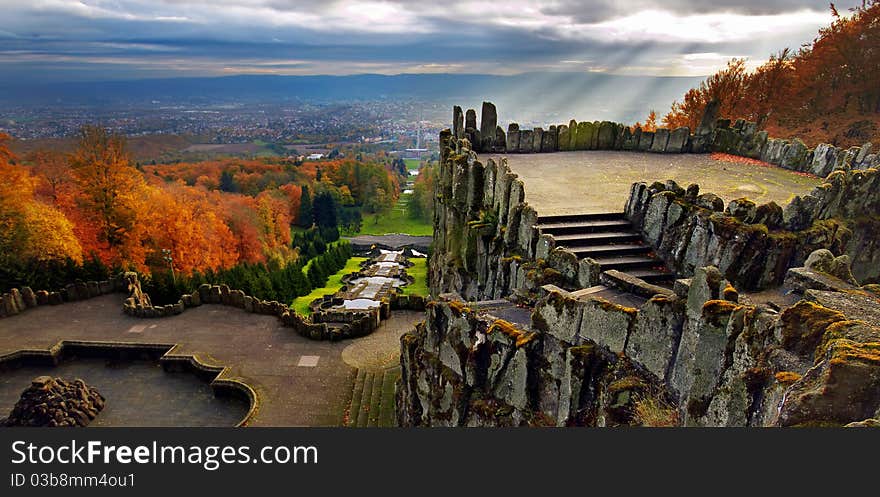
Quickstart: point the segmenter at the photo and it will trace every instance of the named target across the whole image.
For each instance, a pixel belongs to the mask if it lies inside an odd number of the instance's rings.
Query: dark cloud
[[[588,3],[570,0],[534,2],[514,1],[491,3],[448,0],[441,4],[419,0],[338,0],[327,2],[303,2],[292,0],[132,0],[67,2],[63,0],[0,1],[5,16],[0,25],[0,79],[24,79],[53,73],[95,75],[94,68],[102,68],[105,77],[141,77],[145,74],[169,75],[175,73],[224,74],[237,71],[263,71],[327,73],[366,72],[415,72],[447,69],[456,72],[496,72],[586,70],[657,73],[668,71],[691,72],[700,64],[721,64],[729,56],[765,57],[771,51],[808,41],[818,28],[817,16],[798,18],[789,14],[809,8],[819,13],[827,10],[826,2],[786,0],[755,1],[739,0],[693,3],[680,0],[631,0],[625,3],[603,0]],[[713,20],[721,24],[716,31],[694,32],[686,17],[694,14],[782,15],[765,29],[738,35],[735,24],[749,21],[745,18]],[[638,26],[646,19],[619,20],[650,9],[667,11],[685,24],[664,30],[664,26]],[[691,59],[683,58],[687,54],[703,54]]]

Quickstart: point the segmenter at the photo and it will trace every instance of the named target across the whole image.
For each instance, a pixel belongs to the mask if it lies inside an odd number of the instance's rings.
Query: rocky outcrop
[[[834,218],[815,220],[805,228],[796,228],[784,221],[781,208],[773,202],[759,206],[745,198],[731,201],[725,210],[719,197],[708,193],[700,194],[696,184],[684,189],[671,181],[653,184],[637,183],[633,185],[625,209],[626,217],[641,231],[660,257],[680,274],[691,275],[697,267],[710,265],[718,267],[727,279],[740,289],[751,290],[781,285],[789,268],[803,264],[809,254],[818,249],[827,249],[837,254],[850,253],[853,260],[876,260],[880,254],[872,249],[868,251],[859,250],[853,242],[857,225],[850,220]],[[862,273],[856,275],[869,281],[874,275]],[[868,234],[861,234],[859,239],[868,238]]]
[[[68,382],[60,378],[41,376],[33,380],[31,386],[24,391],[8,417],[0,422],[0,426],[33,427],[75,426],[84,427],[94,420],[104,407],[105,399],[97,390],[78,379]]]
[[[512,324],[480,310],[481,303],[437,302],[430,305],[425,323],[401,339],[403,374],[398,390],[398,408],[402,425],[459,426],[518,426],[522,425],[597,426],[632,425],[663,426],[781,426],[869,424],[880,408],[880,315],[864,310],[876,308],[880,301],[868,291],[823,292],[809,289],[801,302],[783,309],[739,302],[739,294],[716,267],[698,268],[693,278],[677,281],[674,294],[656,294],[635,309],[605,299],[550,287],[534,308],[529,323]]]
[[[514,295],[524,299],[535,299],[541,285],[551,283],[570,290],[598,283],[598,271],[587,262],[578,260],[572,252],[556,247],[552,237],[539,235],[536,227],[538,214],[526,201],[522,182],[508,167],[506,160],[481,162],[467,140],[454,140],[451,131],[441,132],[441,156],[439,176],[436,186],[434,217],[434,248],[429,267],[429,279],[433,295],[453,292],[467,299],[486,300]]]

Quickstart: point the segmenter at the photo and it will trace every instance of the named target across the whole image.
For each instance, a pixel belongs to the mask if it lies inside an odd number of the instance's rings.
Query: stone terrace
[[[511,169],[523,181],[527,202],[542,216],[569,214],[586,214],[622,211],[633,183],[641,181],[652,182],[673,179],[684,187],[693,182],[699,184],[702,191],[715,193],[727,201],[745,196],[759,204],[773,201],[783,207],[796,195],[803,195],[822,182],[819,178],[807,176],[777,167],[766,167],[748,164],[717,161],[706,155],[684,154],[662,154],[609,151],[573,151],[565,152],[534,154],[481,154],[480,159],[484,164],[489,156],[499,160],[501,156],[505,156]]]
[[[149,344],[180,344],[175,354],[192,354],[207,364],[231,367],[231,377],[245,382],[256,391],[261,405],[249,426],[332,426],[341,424],[343,411],[349,401],[356,368],[377,367],[377,358],[387,360],[386,366],[395,364],[399,353],[398,337],[423,318],[423,312],[397,311],[376,330],[370,347],[357,346],[347,354],[348,342],[313,341],[282,325],[276,317],[253,314],[227,306],[207,305],[190,309],[180,315],[156,319],[142,319],[124,315],[121,310],[123,295],[111,294],[83,301],[56,306],[43,306],[0,320],[0,356],[24,349],[48,349],[61,340],[102,341]]]

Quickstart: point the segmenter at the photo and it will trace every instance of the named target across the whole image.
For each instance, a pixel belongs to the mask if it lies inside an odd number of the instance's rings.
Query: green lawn
[[[433,226],[429,223],[416,219],[411,218],[408,214],[406,206],[412,194],[401,194],[399,201],[394,207],[378,214],[365,214],[363,218],[361,230],[358,234],[379,235],[394,233],[402,233],[419,236],[431,236],[433,233]]]
[[[367,258],[361,257],[351,257],[348,261],[345,267],[333,275],[329,277],[326,285],[321,288],[315,289],[308,295],[296,298],[293,302],[292,306],[296,312],[302,315],[311,315],[308,306],[313,300],[336,293],[343,285],[341,279],[347,274],[357,271],[361,263],[367,260]]]
[[[420,169],[421,161],[417,159],[404,159],[407,169],[407,170],[411,171]]]
[[[427,258],[413,258],[409,260],[414,263],[414,265],[406,269],[407,274],[415,279],[413,284],[402,287],[402,293],[405,295],[413,295],[428,296],[429,292],[427,284]]]

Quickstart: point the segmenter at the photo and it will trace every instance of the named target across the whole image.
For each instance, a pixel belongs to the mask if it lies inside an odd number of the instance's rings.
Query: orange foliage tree
[[[92,228],[81,233],[88,250],[97,252],[106,261],[117,263],[142,262],[144,255],[134,234],[138,213],[138,202],[143,199],[145,184],[142,176],[130,162],[123,137],[109,134],[103,127],[86,126],[81,131],[77,148],[69,157],[70,168],[76,180],[80,193],[78,200],[84,218]]]
[[[69,258],[78,263],[82,261],[82,249],[73,231],[73,225],[63,214],[52,206],[38,200],[35,195],[36,181],[25,167],[13,164],[15,158],[8,148],[8,135],[0,134],[0,263],[5,265],[35,260],[40,261]]]
[[[720,115],[733,119],[742,118],[756,122],[776,136],[797,136],[809,142],[824,141],[840,145],[857,145],[876,136],[880,127],[880,21],[880,0],[869,0],[852,9],[850,15],[841,15],[832,3],[831,10],[834,20],[830,25],[820,30],[816,38],[795,53],[787,48],[771,56],[768,61],[752,72],[746,71],[744,59],[732,59],[726,67],[686,93],[681,101],[674,102],[671,110],[664,118],[664,124],[670,127],[687,126],[693,129],[698,125],[707,102],[714,98],[721,103]]]

